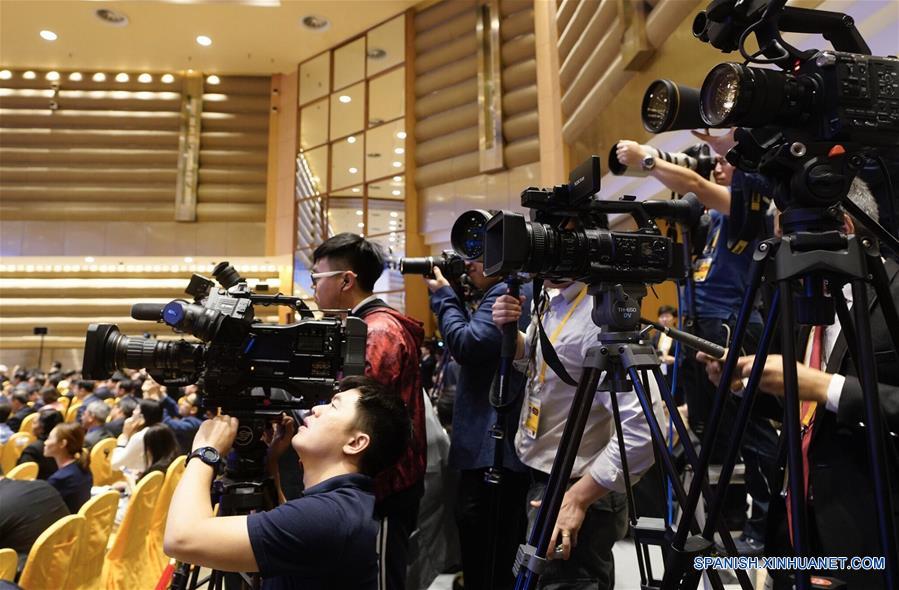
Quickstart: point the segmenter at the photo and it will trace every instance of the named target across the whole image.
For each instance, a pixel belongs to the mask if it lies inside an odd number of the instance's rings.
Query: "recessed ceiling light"
[[[36,78],[36,75],[34,71],[26,71],[22,74],[24,79],[32,80]]]
[[[142,83],[148,83],[152,82],[152,76],[148,73],[143,73],[138,76],[138,81]]]
[[[174,80],[174,76],[171,74],[164,74],[161,78],[161,82],[168,84],[172,83]]]
[[[358,173],[358,169],[355,167],[350,167],[348,170],[350,174],[354,174]]]
[[[345,95],[341,95],[338,100],[342,103],[346,104],[351,102],[352,100],[351,96]]]
[[[84,259],[84,261],[88,263],[92,263],[95,262],[95,258],[91,256],[86,256]]]
[[[320,32],[326,31],[330,26],[330,21],[323,17],[315,15],[308,15],[301,18],[301,25],[306,28],[313,31]]]
[[[58,39],[58,35],[54,32],[49,30],[43,30],[38,34],[45,40],[50,41],[54,41]]]
[[[361,216],[363,215],[363,211],[361,210],[356,210],[356,214],[357,216]]]
[[[402,182],[403,179],[402,176],[394,176],[393,179],[393,181],[398,182]]]
[[[357,222],[357,227],[362,228],[363,228],[365,224],[361,222],[359,222],[358,224]]]
[[[9,70],[5,69],[1,71],[0,72],[0,79],[7,80],[12,78],[12,72]]]
[[[394,218],[398,217],[399,215],[399,213],[395,211],[391,211],[393,212],[390,212],[390,216]]]
[[[60,74],[55,71],[51,71],[46,73],[45,78],[46,80],[51,81],[58,81],[60,78]]]
[[[402,162],[396,161],[395,161],[392,163],[393,167],[398,168],[402,167]]]
[[[407,136],[406,132],[402,131],[400,131],[396,133],[396,137],[400,139],[405,139]]]
[[[401,191],[399,190],[393,190],[392,193],[395,196],[399,196],[401,195]]]
[[[211,75],[206,78],[206,82],[211,85],[216,85],[220,84],[220,78],[216,75]]]
[[[354,187],[353,189],[352,187],[352,192],[357,193],[361,192],[361,189],[358,187]]]
[[[129,23],[129,19],[125,14],[109,9],[95,9],[95,16],[108,25],[119,27],[124,27]]]
[[[68,75],[68,80],[77,82],[82,81],[83,77],[81,73],[79,72],[73,72]]]
[[[394,152],[399,155],[404,153],[404,148],[395,148]]]
[[[114,77],[116,82],[124,83],[129,81],[130,79],[129,74],[123,72],[118,74]]]
[[[351,144],[353,144],[357,141],[355,137],[354,136],[350,136],[347,138],[347,142]]]
[[[212,45],[212,39],[205,35],[200,35],[196,37],[196,43],[202,46],[207,47]]]
[[[189,256],[188,257],[184,257],[184,262],[187,263],[191,263],[193,262],[193,258]]]
[[[98,82],[104,82],[106,79],[106,75],[103,73],[99,72],[94,74],[93,73],[92,79],[93,81]]]

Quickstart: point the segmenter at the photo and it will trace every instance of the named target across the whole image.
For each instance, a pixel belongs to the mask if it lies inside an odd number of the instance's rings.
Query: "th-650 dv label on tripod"
[[[718,570],[735,569],[804,570],[813,570],[821,572],[828,570],[885,570],[885,557],[859,556],[848,557],[842,556],[814,557],[751,557],[747,556],[729,557],[711,557],[699,556],[694,558],[693,565],[694,569],[699,570],[713,569]]]

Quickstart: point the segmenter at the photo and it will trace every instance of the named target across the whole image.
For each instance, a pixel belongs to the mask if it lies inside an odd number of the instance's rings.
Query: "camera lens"
[[[451,243],[455,251],[463,257],[469,260],[480,259],[484,254],[484,236],[485,226],[492,216],[490,212],[484,210],[476,209],[464,212],[455,222],[451,231]]]
[[[741,99],[741,95],[745,96],[745,82],[746,78],[741,65],[732,63],[723,63],[713,68],[707,76],[702,86],[700,103],[702,117],[705,122],[711,126],[725,125],[729,126],[733,124],[734,116]]]
[[[113,371],[125,368],[136,369],[147,369],[148,372],[173,370],[185,372],[194,372],[201,366],[203,350],[202,345],[182,341],[160,341],[154,338],[130,337],[121,333],[116,325],[106,324],[92,324],[88,327],[82,372],[86,379],[106,379]]]
[[[656,80],[648,87],[643,99],[641,110],[642,121],[645,129],[652,133],[660,133],[665,131],[705,127],[699,112],[699,93],[697,89],[679,85],[669,80]]]

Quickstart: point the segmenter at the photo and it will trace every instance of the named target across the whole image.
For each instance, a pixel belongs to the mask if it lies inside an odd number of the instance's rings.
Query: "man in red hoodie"
[[[396,465],[380,474],[375,480],[376,510],[382,521],[378,543],[381,566],[379,585],[380,590],[404,590],[410,536],[417,524],[419,502],[424,490],[423,482],[427,455],[423,402],[419,368],[420,350],[424,335],[421,323],[395,310],[373,294],[374,285],[384,269],[384,258],[379,246],[356,234],[342,233],[330,238],[320,245],[313,254],[312,283],[316,302],[321,310],[350,309],[350,314],[363,319],[368,327],[366,350],[366,374],[402,397],[412,419],[413,431],[409,447]]]

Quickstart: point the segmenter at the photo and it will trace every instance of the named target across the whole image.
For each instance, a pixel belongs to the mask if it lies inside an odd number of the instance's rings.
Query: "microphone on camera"
[[[162,320],[162,313],[165,306],[164,304],[151,303],[137,303],[132,306],[131,311],[131,317],[136,320],[147,321],[153,321],[157,322]]]

